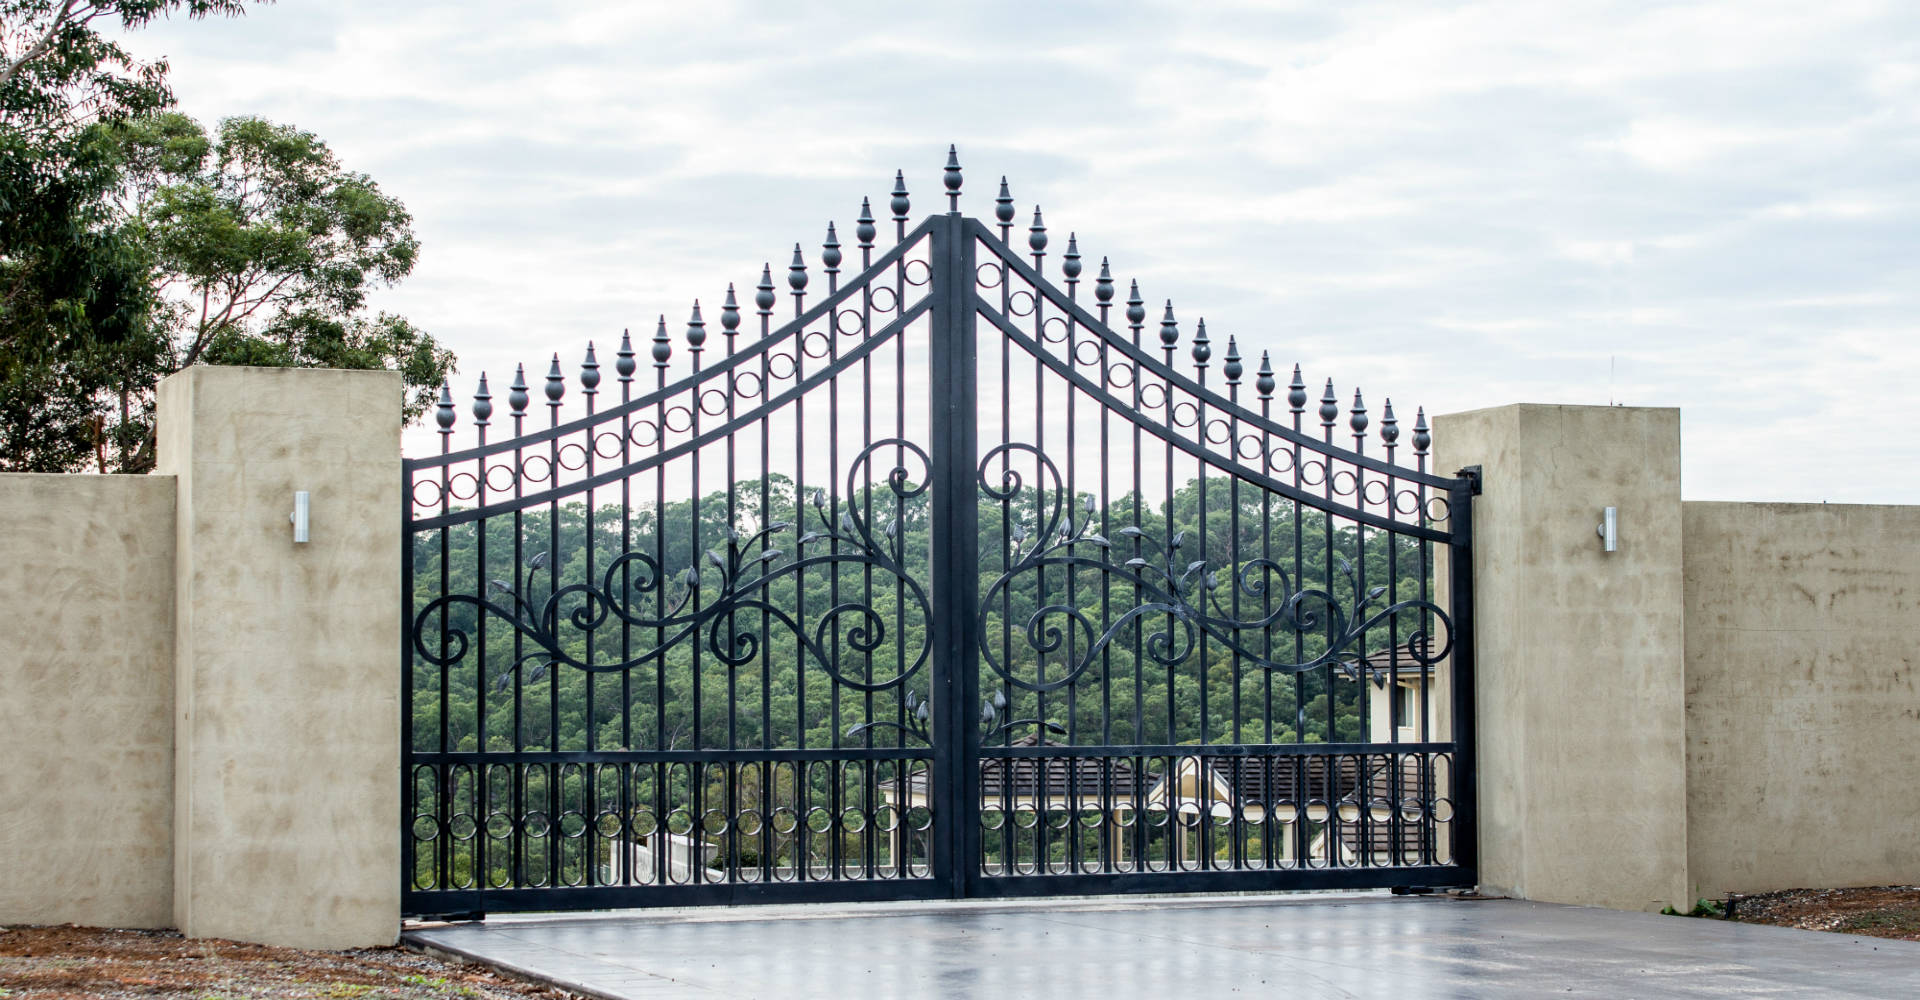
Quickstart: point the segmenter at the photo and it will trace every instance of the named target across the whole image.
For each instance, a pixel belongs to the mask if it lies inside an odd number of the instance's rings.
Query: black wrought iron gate
[[[661,320],[644,361],[623,336],[608,387],[592,346],[572,382],[555,356],[537,400],[521,371],[508,391],[503,437],[484,374],[472,399],[471,441],[456,448],[454,400],[442,390],[440,454],[405,461],[404,908],[411,913],[1084,892],[1470,885],[1474,882],[1469,480],[1429,472],[1430,435],[1422,412],[1405,443],[1390,401],[1377,416],[1327,383],[1313,410],[1298,366],[1284,387],[1263,350],[1256,365],[1229,336],[1219,359],[1203,320],[1184,331],[1169,302],[1152,327],[1136,282],[1123,298],[1102,259],[1088,298],[1076,239],[1048,269],[1050,238],[1037,208],[1016,250],[1013,201],[1003,180],[991,225],[959,213],[961,170],[951,154],[943,181],[951,210],[911,226],[904,178],[895,180],[890,247],[865,202],[854,229],[853,276],[832,225],[818,259],[825,290],[797,245],[786,278],[792,318],[783,322],[771,266],[745,312],[729,287],[714,344],[698,303],[678,340]]]

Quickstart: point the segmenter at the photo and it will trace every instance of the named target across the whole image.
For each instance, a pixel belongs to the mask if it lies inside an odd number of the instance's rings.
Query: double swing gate
[[[516,372],[501,421],[483,374],[458,448],[454,400],[442,390],[440,454],[405,461],[404,907],[416,915],[729,902],[1194,890],[1467,885],[1474,883],[1469,481],[1429,471],[1431,437],[1422,412],[1404,440],[1390,401],[1375,414],[1328,383],[1311,409],[1308,383],[1176,319],[1170,302],[1153,323],[1136,281],[1122,293],[1103,258],[1093,279],[1073,237],[1054,263],[1040,211],[1021,234],[1004,180],[989,224],[959,213],[961,170],[951,153],[943,180],[950,211],[913,224],[903,177],[891,193],[891,246],[865,201],[846,249],[831,225],[814,269],[797,245],[781,291],[768,267],[745,307],[730,286],[712,330],[697,303],[682,334],[620,339],[610,381],[592,347],[571,380],[556,356],[542,386]]]

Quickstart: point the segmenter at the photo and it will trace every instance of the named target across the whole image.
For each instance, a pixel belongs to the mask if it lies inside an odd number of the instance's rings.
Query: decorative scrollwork
[[[815,665],[844,687],[873,692],[899,685],[919,671],[932,655],[925,629],[918,647],[894,675],[867,680],[842,672],[838,652],[843,646],[858,654],[872,654],[888,642],[885,617],[854,599],[839,602],[804,624],[766,595],[777,579],[816,567],[863,566],[896,579],[903,597],[929,622],[932,609],[924,586],[906,571],[900,523],[891,520],[876,531],[856,504],[842,503],[836,519],[823,489],[809,499],[818,526],[808,531],[804,523],[776,522],[752,531],[730,530],[724,545],[705,551],[696,563],[668,575],[654,558],[642,552],[627,551],[608,564],[599,581],[558,586],[540,600],[539,576],[550,566],[551,552],[539,552],[528,560],[522,581],[492,580],[484,594],[447,594],[428,603],[416,614],[411,633],[415,652],[428,663],[445,666],[465,659],[473,642],[468,630],[448,620],[436,621],[441,612],[460,605],[509,626],[533,647],[495,677],[495,687],[503,690],[517,672],[532,663],[525,680],[537,680],[548,669],[564,666],[592,673],[621,672],[659,660],[684,641],[699,642],[722,663],[735,668],[754,661],[767,641],[761,623],[786,629]],[[609,626],[665,635],[653,647],[609,660],[603,650],[619,648],[620,643],[598,643],[593,660],[568,648]],[[846,483],[849,498],[865,481],[876,454],[887,448],[916,460],[924,471],[930,461],[922,447],[902,439],[886,439],[867,446],[849,465]],[[895,465],[884,478],[887,488],[904,500],[927,490],[925,475],[915,481],[906,465]],[[770,543],[788,531],[796,533],[791,555]]]
[[[1362,645],[1367,633],[1403,615],[1416,617],[1404,651],[1411,669],[1431,668],[1452,650],[1453,621],[1441,607],[1428,600],[1385,601],[1389,588],[1376,586],[1366,591],[1349,610],[1328,590],[1295,585],[1286,570],[1270,558],[1211,560],[1204,551],[1188,551],[1187,533],[1177,531],[1162,542],[1139,526],[1128,526],[1115,533],[1158,557],[1136,556],[1116,565],[1112,557],[1115,543],[1095,532],[1094,502],[1088,497],[1076,526],[1059,469],[1038,447],[1016,441],[989,450],[978,467],[978,486],[987,497],[1005,503],[1020,493],[1025,481],[1012,464],[1016,452],[1031,456],[1038,470],[1034,489],[1046,500],[1045,513],[1033,528],[1016,519],[1009,530],[1010,565],[983,593],[977,623],[981,659],[1009,684],[1038,693],[1073,685],[1128,628],[1149,628],[1156,615],[1162,626],[1145,637],[1143,653],[1161,666],[1176,666],[1192,656],[1203,634],[1251,668],[1294,675],[1341,662]],[[1057,568],[1062,574],[1090,570],[1118,576],[1138,588],[1139,602],[1099,623],[1071,604],[1049,602],[1033,611],[1022,627],[1005,621],[1002,628],[1019,628],[1029,651],[1042,658],[1069,649],[1073,657],[1061,676],[1036,680],[1020,677],[1001,657],[988,633],[991,610],[1023,575]],[[1273,657],[1271,650],[1292,645],[1258,641],[1273,630],[1325,637],[1324,649],[1299,661]],[[1236,616],[1221,590],[1260,602],[1264,613],[1251,617]],[[1361,590],[1355,568],[1343,557],[1335,557],[1356,596]],[[1428,616],[1439,624],[1444,641],[1435,643],[1428,630]],[[1069,631],[1079,639],[1069,646]]]

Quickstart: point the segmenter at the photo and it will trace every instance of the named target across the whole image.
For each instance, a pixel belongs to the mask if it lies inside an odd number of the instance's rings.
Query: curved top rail
[[[427,469],[492,456],[552,440],[654,407],[771,350],[777,343],[805,333],[807,327],[871,286],[872,280],[902,261],[932,228],[934,217],[928,217],[842,287],[761,338],[727,354],[708,367],[697,369],[684,377],[615,406],[545,428],[456,451],[403,460],[407,470]],[[903,303],[895,303],[895,311],[906,308]]]
[[[1092,315],[1016,254],[982,222],[969,217],[966,228],[969,238],[978,238],[989,247],[998,261],[1002,262],[1047,299],[1139,367],[1207,405],[1244,422],[1252,428],[1273,435],[1312,452],[1402,480],[1448,490],[1468,482],[1462,478],[1442,476],[1386,461],[1312,437],[1286,426],[1196,382],[1135,345]]]

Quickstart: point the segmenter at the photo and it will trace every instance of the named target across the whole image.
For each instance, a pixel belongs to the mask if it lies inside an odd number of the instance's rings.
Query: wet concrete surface
[[[1301,998],[1531,998],[1920,997],[1920,944],[1773,927],[1507,900],[1317,895],[718,908],[542,918],[516,917],[407,930],[410,943],[503,967],[594,996],[635,1000],[671,997],[859,998],[1198,998],[1240,994]]]

